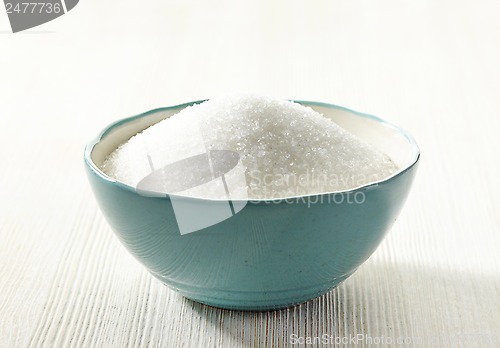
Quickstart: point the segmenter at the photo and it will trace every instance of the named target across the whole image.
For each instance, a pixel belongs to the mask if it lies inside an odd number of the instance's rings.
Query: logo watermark
[[[418,336],[375,336],[364,334],[351,334],[344,336],[340,336],[325,334],[318,336],[302,336],[295,334],[290,334],[288,343],[292,345],[308,346],[327,345],[352,345],[356,346],[361,345],[386,347],[387,346],[417,346],[421,345],[428,346],[441,346],[447,344],[466,346],[474,346],[486,344],[499,346],[500,342],[500,335],[484,332],[463,332],[461,333],[453,333],[440,335]]]
[[[366,200],[366,194],[364,190],[358,190],[352,189],[372,182],[374,187],[379,179],[377,175],[367,176],[363,174],[350,175],[331,173],[323,173],[319,174],[309,170],[304,173],[296,175],[271,173],[262,173],[256,169],[247,173],[251,183],[249,191],[251,197],[258,197],[261,199],[249,201],[253,203],[278,204],[304,204],[309,208],[314,205],[321,204],[363,204]],[[341,187],[337,192],[330,192],[331,187]]]
[[[74,8],[78,4],[79,0],[47,0],[34,2],[14,0],[4,0],[5,7],[13,33],[21,31],[35,27],[53,20],[65,14]]]
[[[237,152],[226,150],[210,150],[203,153],[193,156],[156,168],[153,157],[158,155],[146,154],[151,172],[136,185],[136,192],[143,196],[154,197],[169,197],[181,235],[195,232],[227,220],[243,210],[247,203],[258,204],[299,204],[309,208],[318,204],[357,205],[365,204],[367,194],[362,190],[332,192],[328,193],[326,187],[333,184],[350,185],[358,185],[377,178],[367,178],[363,175],[355,176],[329,175],[324,174],[318,175],[309,172],[302,175],[282,175],[265,173],[255,170],[248,173]],[[318,194],[310,194],[311,189]],[[217,197],[207,200],[207,196]],[[262,188],[268,188],[269,192]]]
[[[269,198],[258,200],[250,200],[249,203],[279,204],[283,203],[288,204],[302,204],[310,208],[314,205],[321,204],[350,204],[348,205],[357,204],[363,204],[366,200],[366,195],[363,191],[338,192],[319,194],[305,195],[288,198],[284,198],[280,194],[276,194],[276,198]]]
[[[368,346],[377,345],[383,346],[398,345],[406,345],[421,343],[420,337],[403,337],[379,336],[371,336],[364,334],[360,334],[343,336],[339,336],[324,334],[320,336],[300,336],[296,334],[289,335],[289,343],[293,345],[370,345]]]
[[[204,150],[204,152],[164,165],[156,166],[155,162],[164,163],[161,152],[144,152],[151,171],[136,186],[136,192],[143,196],[154,197],[169,197],[181,235],[192,233],[222,222],[241,212],[248,203],[257,204],[299,204],[308,208],[318,204],[359,205],[364,204],[367,198],[365,190],[347,190],[329,193],[328,187],[357,187],[367,183],[377,181],[378,177],[367,177],[363,175],[318,174],[311,171],[298,175],[269,173],[257,170],[247,171],[238,153],[234,151],[224,150]],[[207,200],[206,197],[215,197]]]
[[[136,186],[136,191],[143,196],[156,197],[162,197],[169,196],[180,232],[182,235],[194,232],[221,222],[230,218],[242,210],[248,202],[246,188],[245,169],[241,163],[239,154],[233,151],[221,150],[211,150],[204,153],[181,160],[156,169],[151,156],[147,155],[151,173],[142,179]],[[200,193],[210,192],[216,197],[222,197],[222,199],[214,200],[203,200],[191,199],[186,197],[195,197]],[[235,201],[234,197],[240,198]]]

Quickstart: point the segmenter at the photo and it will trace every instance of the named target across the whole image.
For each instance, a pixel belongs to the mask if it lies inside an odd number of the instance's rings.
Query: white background
[[[36,345],[59,346],[248,346],[288,344],[292,334],[302,338],[329,335],[345,338],[359,334],[366,335],[360,345],[371,339],[401,339],[425,346],[500,346],[500,190],[499,179],[500,86],[500,3],[496,1],[325,1],[213,2],[82,0],[71,12],[47,24],[12,35],[6,13],[0,12],[0,347]],[[230,91],[250,91],[274,97],[328,102],[377,115],[410,130],[421,147],[422,157],[415,184],[402,214],[379,249],[355,274],[333,292],[298,307],[275,312],[251,313],[224,311],[189,302],[156,281],[126,252],[100,214],[83,172],[83,145],[109,122],[157,107],[206,98]]]

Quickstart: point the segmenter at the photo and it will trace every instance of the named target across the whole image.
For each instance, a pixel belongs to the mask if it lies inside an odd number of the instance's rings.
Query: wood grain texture
[[[331,2],[263,2],[241,3],[147,2],[85,0],[64,17],[26,33],[10,34],[6,15],[0,18],[0,347],[235,347],[291,346],[295,338],[326,338],[330,345],[353,345],[352,337],[359,346],[402,340],[409,346],[464,347],[500,347],[500,195],[499,174],[500,45],[499,3],[495,1],[380,1],[375,3]],[[286,310],[258,313],[220,310],[188,301],[155,280],[126,252],[103,219],[87,184],[82,165],[83,145],[110,121],[156,107],[205,98],[233,90],[254,91],[276,97],[330,102],[380,116],[411,131],[422,149],[422,159],[416,181],[402,214],[376,253],[350,278],[335,290],[310,302]]]

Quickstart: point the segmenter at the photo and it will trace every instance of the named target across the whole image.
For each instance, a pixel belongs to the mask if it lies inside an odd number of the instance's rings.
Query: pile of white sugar
[[[290,101],[276,100],[266,97],[246,94],[222,96],[183,109],[178,113],[148,128],[129,139],[110,154],[100,167],[107,175],[133,186],[140,185],[148,175],[165,167],[165,174],[176,173],[177,177],[168,177],[170,181],[181,180],[193,190],[176,189],[178,194],[208,198],[225,198],[229,188],[230,198],[279,198],[323,192],[332,192],[349,189],[383,179],[397,171],[397,167],[388,156],[344,129],[328,118],[310,108]],[[210,150],[226,150],[239,155],[239,167],[227,173],[225,182],[200,178],[197,170],[202,162],[191,161],[196,155],[211,153]],[[160,184],[159,190],[167,191],[176,185]],[[226,191],[213,186],[226,184]]]

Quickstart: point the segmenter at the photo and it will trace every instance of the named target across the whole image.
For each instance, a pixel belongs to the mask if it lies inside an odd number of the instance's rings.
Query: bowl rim
[[[262,203],[285,202],[288,200],[298,200],[316,196],[343,194],[353,194],[358,191],[373,189],[381,185],[386,184],[396,178],[405,174],[417,164],[420,158],[420,150],[417,143],[412,135],[402,128],[384,120],[380,117],[350,109],[342,106],[323,102],[300,100],[288,100],[306,106],[316,106],[336,109],[348,112],[356,116],[367,118],[380,123],[384,126],[395,130],[405,137],[409,143],[413,151],[413,159],[406,167],[401,168],[391,175],[386,178],[345,190],[322,192],[318,193],[272,198],[265,198],[231,199],[231,201],[238,202],[244,202],[256,204]],[[169,110],[178,109],[182,110],[187,107],[207,101],[209,99],[203,99],[170,106],[155,108],[139,114],[117,120],[109,124],[92,140],[86,144],[84,151],[84,163],[101,179],[124,190],[137,194],[138,193],[135,187],[105,174],[94,162],[91,157],[94,147],[114,129],[124,124],[149,115]],[[170,200],[170,196],[201,201],[227,201],[224,199],[219,199],[192,197],[173,194],[166,194],[165,197],[153,197]]]

